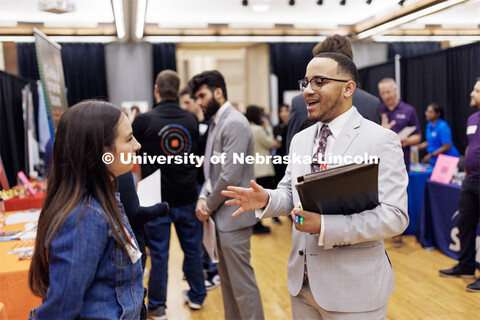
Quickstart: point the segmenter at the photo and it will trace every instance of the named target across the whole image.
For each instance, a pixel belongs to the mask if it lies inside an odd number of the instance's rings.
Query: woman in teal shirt
[[[453,144],[451,134],[451,130],[447,122],[442,119],[443,115],[443,110],[435,103],[431,103],[427,108],[425,112],[426,119],[428,122],[426,130],[426,141],[418,145],[418,149],[425,149],[426,147],[427,155],[423,156],[422,162],[435,165],[439,154],[443,154],[456,157],[459,157],[459,153]]]

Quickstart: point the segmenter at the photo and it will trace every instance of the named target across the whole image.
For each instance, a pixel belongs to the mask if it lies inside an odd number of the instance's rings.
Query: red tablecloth
[[[37,192],[35,196],[30,195],[20,199],[17,195],[11,199],[3,201],[5,206],[5,211],[18,211],[32,209],[32,208],[39,209],[41,208],[46,194],[45,192]]]

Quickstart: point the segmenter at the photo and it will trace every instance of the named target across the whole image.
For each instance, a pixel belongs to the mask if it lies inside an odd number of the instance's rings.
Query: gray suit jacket
[[[394,274],[382,240],[401,233],[408,227],[409,220],[407,210],[407,191],[408,178],[403,159],[403,155],[398,135],[364,118],[354,108],[354,113],[343,128],[328,155],[353,156],[366,154],[380,157],[378,184],[380,205],[373,209],[347,216],[339,215],[324,215],[324,246],[318,246],[319,234],[308,234],[297,231],[293,226],[292,247],[288,262],[288,290],[294,297],[300,292],[303,280],[304,260],[306,256],[309,283],[315,301],[323,308],[330,311],[345,312],[363,312],[377,309],[387,304],[390,295],[394,289]],[[276,190],[269,190],[270,201],[261,218],[288,214],[299,201],[298,193],[295,188],[296,178],[310,172],[310,164],[289,164],[286,170],[285,176],[278,186]],[[317,126],[311,126],[293,137],[289,155],[311,156]]]
[[[253,213],[247,213],[235,218],[231,218],[231,214],[238,209],[238,206],[227,206],[223,203],[228,199],[219,193],[230,185],[235,186],[249,187],[250,180],[254,179],[254,164],[248,164],[234,163],[234,154],[254,155],[254,144],[253,137],[249,123],[245,116],[236,110],[233,106],[229,105],[221,116],[217,125],[214,131],[214,136],[212,146],[212,156],[226,153],[225,164],[210,164],[210,168],[209,177],[205,177],[206,182],[208,178],[210,178],[212,189],[209,193],[207,189],[207,182],[202,186],[201,195],[206,196],[207,207],[214,212],[212,217],[214,220],[218,229],[225,232],[237,230],[252,226],[256,223],[256,219]],[[209,160],[205,158],[205,166]]]
[[[293,137],[296,133],[310,126],[315,123],[307,121],[307,114],[306,104],[302,93],[293,98],[290,113],[288,127],[286,146],[287,150],[289,150],[290,144]],[[356,88],[353,96],[353,104],[364,118],[368,119],[378,124],[381,124],[380,108],[381,102],[377,97],[359,88]]]

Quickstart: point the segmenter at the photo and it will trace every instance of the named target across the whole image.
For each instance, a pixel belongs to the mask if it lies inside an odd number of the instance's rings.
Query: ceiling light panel
[[[143,37],[145,22],[146,8],[147,4],[147,0],[137,0],[137,8],[136,12],[137,14],[136,18],[135,35],[137,39],[141,39]]]
[[[358,39],[363,39],[372,36],[377,36],[381,35],[390,29],[394,28],[413,21],[421,23],[419,18],[427,16],[445,9],[449,7],[458,4],[467,0],[446,0],[448,1],[441,2],[430,7],[414,12],[380,25],[364,31],[357,34]]]
[[[270,7],[268,4],[256,4],[252,6],[252,11],[257,12],[265,12],[269,11]]]
[[[460,26],[461,24],[470,25],[474,24],[478,25],[480,22],[480,0],[471,1],[463,3],[456,6],[440,12],[432,14],[428,16],[417,19],[417,22],[425,24],[425,25],[430,24],[457,24]]]
[[[480,41],[480,36],[375,36],[371,38],[377,42],[430,42],[451,41],[456,41],[473,42]]]
[[[124,18],[124,12],[123,1],[121,0],[112,0],[112,5],[115,18],[115,23],[116,27],[117,35],[119,39],[123,39],[126,35],[125,23]]]

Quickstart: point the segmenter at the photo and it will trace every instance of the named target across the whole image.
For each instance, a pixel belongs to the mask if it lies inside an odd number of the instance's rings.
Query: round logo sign
[[[167,155],[182,155],[185,153],[191,153],[191,137],[189,131],[184,127],[180,125],[176,124],[169,124],[161,129],[158,134],[160,138],[161,142],[161,148],[163,152]]]

